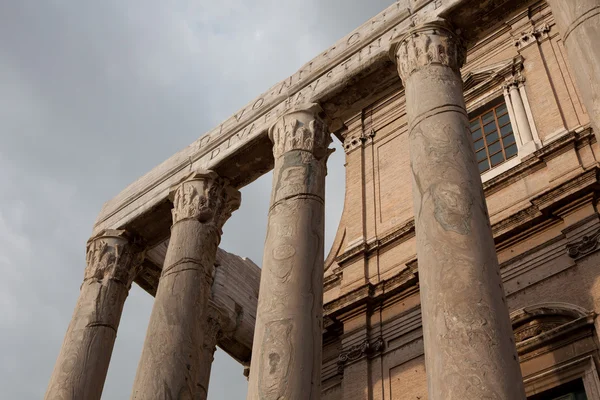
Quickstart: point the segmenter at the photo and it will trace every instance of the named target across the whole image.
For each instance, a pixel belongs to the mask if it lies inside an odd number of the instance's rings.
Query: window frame
[[[510,117],[509,109],[505,99],[500,96],[469,113],[469,130],[471,134],[470,140],[476,155],[476,160],[480,174],[486,173],[519,156],[518,138],[514,128],[514,122]],[[492,157],[496,156],[502,154],[502,161],[498,162],[497,164],[493,165]],[[485,127],[493,123],[495,128],[489,134],[485,132]],[[490,152],[490,147],[499,143],[500,149],[492,154]],[[497,138],[493,141],[488,143],[488,135],[496,132]],[[488,121],[484,124],[483,117],[491,112],[493,119]],[[504,140],[512,135],[513,139],[513,144],[505,145]],[[508,121],[501,127],[499,118],[508,116]],[[501,129],[510,125],[510,133],[503,135]],[[515,153],[507,157],[507,149],[514,146]],[[481,140],[483,141],[483,146],[476,150],[475,143]],[[478,139],[473,139],[473,133],[479,130],[481,135]],[[496,110],[504,105],[504,113],[499,116]],[[487,158],[479,159],[478,155],[483,149]],[[487,163],[487,168],[482,171],[480,166],[485,160]],[[471,128],[474,122],[478,122],[479,127],[473,131]]]

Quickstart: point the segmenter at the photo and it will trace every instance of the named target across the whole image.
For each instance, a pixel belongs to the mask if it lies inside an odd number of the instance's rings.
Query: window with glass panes
[[[509,117],[507,108],[505,103],[502,103],[482,113],[470,120],[470,127],[480,173],[482,173],[517,155],[517,148],[514,135]]]

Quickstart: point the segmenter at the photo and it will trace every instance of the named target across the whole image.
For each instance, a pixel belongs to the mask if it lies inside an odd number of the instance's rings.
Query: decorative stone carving
[[[327,147],[331,139],[319,115],[321,108],[317,105],[309,105],[294,109],[281,117],[269,131],[269,135],[274,144],[273,149],[275,160],[271,200],[268,221],[267,237],[265,243],[247,399],[252,400],[298,399],[315,400],[321,397],[321,382],[324,245],[324,192],[327,156],[330,152]]]
[[[391,47],[391,56],[396,62],[401,79],[405,82],[410,75],[421,68],[427,66],[434,64],[438,64],[450,67],[457,73],[460,74],[460,68],[464,64],[466,56],[466,50],[462,41],[451,29],[444,21],[426,23],[414,29],[394,42]]]
[[[490,222],[470,132],[459,68],[464,60],[463,43],[451,30],[435,22],[415,29],[399,40],[392,51],[405,87],[406,111],[408,122],[408,143],[412,176],[417,255],[419,262],[419,279],[426,367],[430,400],[495,399],[525,399],[525,394],[505,298]]]
[[[524,84],[525,82],[525,77],[523,77],[520,73],[516,73],[507,77],[503,86],[504,89],[509,90],[514,87],[518,88]]]
[[[289,117],[284,116],[278,120],[269,130],[269,137],[273,143],[273,153],[275,158],[280,158],[283,154],[293,150],[302,150],[312,153],[318,159],[325,159],[331,152],[328,147],[332,140],[324,122],[320,116],[322,110],[320,106],[316,104],[311,104],[306,106],[300,106],[293,109],[288,112]],[[309,121],[303,121],[293,116],[298,113],[312,116]]]
[[[364,357],[370,357],[375,355],[384,350],[385,343],[384,338],[380,337],[370,344],[366,338],[363,342],[353,346],[346,350],[341,352],[338,358],[337,365],[338,363],[338,373],[343,373],[344,368],[346,364],[356,361]]]
[[[171,234],[142,353],[133,387],[132,399],[173,398],[206,399],[214,350],[223,322],[214,314],[210,314],[209,302],[215,267],[216,254],[222,233],[221,228],[231,214],[240,204],[240,194],[213,171],[199,171],[193,173],[179,185],[173,188],[172,195],[174,206]]]
[[[346,137],[343,144],[344,150],[346,154],[350,153],[353,150],[359,147],[375,137],[376,133],[375,130],[372,129],[368,132],[361,131],[360,135],[357,134]]]
[[[196,219],[203,223],[214,223],[220,230],[233,211],[238,210],[241,200],[240,192],[229,186],[227,181],[221,178],[214,171],[196,171],[189,175],[182,183],[178,185],[172,190],[172,194],[174,207],[172,211],[173,219],[174,224],[180,221],[188,219]]]
[[[528,29],[520,33],[520,35],[515,40],[515,45],[519,51],[530,45],[538,42],[548,37],[548,33],[550,32],[550,27],[548,23],[544,23],[538,26],[532,26]]]
[[[144,255],[140,240],[122,230],[106,230],[88,241],[86,257],[87,265],[79,297],[47,390],[45,399],[51,400],[55,399],[76,400],[81,399],[100,400],[125,300],[134,279],[140,270]]]
[[[123,284],[129,289],[134,279],[140,271],[144,255],[139,240],[134,240],[123,230],[106,230],[99,235],[89,240],[87,244],[86,253],[86,261],[87,265],[85,271],[84,280],[94,280],[98,282],[104,282],[107,280],[114,280]]]
[[[584,236],[580,241],[567,245],[567,249],[568,255],[572,258],[576,259],[584,256],[593,252],[597,250],[600,239],[600,230],[595,233],[588,236]]]

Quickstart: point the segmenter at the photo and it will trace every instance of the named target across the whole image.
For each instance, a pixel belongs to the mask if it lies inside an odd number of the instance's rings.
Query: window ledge
[[[511,159],[481,174],[481,179],[483,183],[505,172],[519,164],[521,162],[520,154]]]

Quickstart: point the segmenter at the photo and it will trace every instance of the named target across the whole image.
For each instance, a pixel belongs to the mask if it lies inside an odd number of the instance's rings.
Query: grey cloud
[[[104,201],[175,152],[184,147],[278,81],[285,78],[332,43],[392,3],[392,1],[324,0],[255,1],[221,0],[217,2],[182,0],[78,1],[56,0],[0,1],[0,211],[0,382],[3,399],[41,399],[77,299],[84,268],[84,248],[95,218]],[[127,301],[104,393],[106,399],[128,399],[152,304],[151,296],[134,287]],[[261,263],[271,177],[269,173],[243,190],[243,206],[226,225],[222,247]],[[241,368],[221,352],[217,352],[211,383],[210,399],[239,399],[245,397],[246,385]],[[330,158],[327,197],[327,242],[331,244],[343,204],[343,151],[339,150]]]

